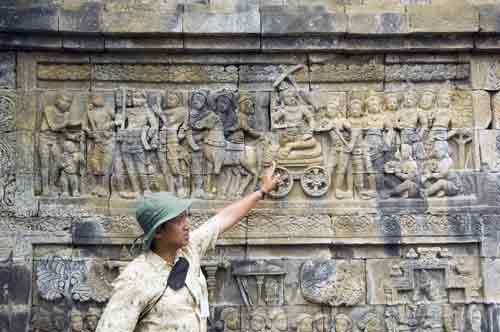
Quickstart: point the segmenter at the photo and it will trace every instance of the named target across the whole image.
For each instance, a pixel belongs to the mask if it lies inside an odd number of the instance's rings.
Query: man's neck
[[[169,264],[174,264],[178,249],[176,248],[168,247],[164,247],[166,248],[158,247],[160,248],[156,248],[152,251],[154,252],[163,259]]]

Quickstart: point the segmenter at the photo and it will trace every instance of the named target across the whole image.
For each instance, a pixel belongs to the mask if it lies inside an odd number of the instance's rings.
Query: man
[[[213,248],[218,236],[233,226],[270,191],[274,189],[279,181],[279,175],[273,176],[274,165],[263,176],[260,189],[223,209],[207,222],[190,235],[187,212],[192,201],[177,198],[169,193],[157,193],[146,198],[139,204],[136,214],[137,219],[144,231],[144,247],[146,251],[131,262],[116,280],[111,297],[98,325],[96,332],[174,332],[206,332],[206,319],[209,315],[207,285],[200,268],[200,259],[209,248]]]

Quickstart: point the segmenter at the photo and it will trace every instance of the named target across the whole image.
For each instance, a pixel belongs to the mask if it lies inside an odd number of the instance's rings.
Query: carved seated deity
[[[313,135],[313,128],[315,128],[315,121],[313,113],[309,106],[301,104],[299,96],[295,91],[288,89],[281,92],[281,104],[272,115],[272,120],[275,128],[280,132],[280,145],[279,156],[285,163],[290,162],[309,163],[307,162],[321,157],[321,146]]]
[[[445,141],[434,141],[433,150],[430,160],[425,163],[424,170],[424,174],[422,178],[422,182],[426,188],[424,191],[425,195],[430,197],[435,196],[440,197],[457,195],[461,190],[460,181],[457,174],[452,170],[453,162],[452,158],[449,156],[448,147],[448,143]]]
[[[396,154],[397,160],[391,161],[385,164],[384,168],[385,174],[392,174],[402,182],[393,188],[392,188],[388,194],[390,196],[411,198],[415,198],[419,196],[420,182],[420,177],[418,165],[414,160],[412,156],[412,151],[410,146],[406,144],[402,144],[400,148],[402,150]]]

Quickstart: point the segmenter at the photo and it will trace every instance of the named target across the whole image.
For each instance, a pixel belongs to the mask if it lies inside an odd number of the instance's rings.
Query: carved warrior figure
[[[61,161],[62,151],[61,140],[66,139],[75,138],[69,134],[68,129],[73,125],[70,120],[69,112],[73,101],[73,95],[60,92],[55,96],[55,101],[53,105],[46,105],[43,110],[39,137],[39,154],[41,177],[41,183],[42,195],[53,195],[57,193],[58,175],[58,165]]]
[[[87,108],[86,119],[83,128],[87,136],[88,148],[87,152],[88,166],[88,172],[94,177],[95,185],[90,194],[100,197],[104,197],[108,195],[107,182],[111,171],[113,148],[113,134],[115,127],[122,126],[122,120],[115,116],[113,108],[106,104],[104,97],[101,95],[93,95]]]
[[[405,93],[402,108],[396,113],[394,125],[399,131],[400,139],[400,144],[409,144],[412,148],[412,152],[414,159],[418,162],[425,160],[425,152],[423,142],[424,132],[428,125],[427,118],[418,111],[417,104],[418,97],[415,90],[410,90]]]
[[[85,161],[82,153],[79,152],[79,147],[73,141],[68,141],[64,143],[62,159],[58,167],[60,174],[60,179],[62,190],[62,196],[70,196],[77,197],[81,195],[79,190],[80,186],[81,169]]]
[[[206,128],[202,128],[197,124],[201,120],[210,112],[209,105],[209,92],[205,90],[199,90],[192,93],[189,105],[189,131],[188,135],[192,135],[193,139],[188,141],[190,147],[192,151],[191,173],[194,184],[192,195],[193,198],[214,198],[212,182],[213,165],[207,161],[203,153],[204,139],[203,130]]]
[[[182,104],[182,94],[173,92],[168,92],[162,98],[161,107],[157,107],[156,110],[160,120],[160,126],[159,141],[157,153],[160,169],[167,184],[169,191],[176,193],[180,197],[187,197],[189,192],[189,173],[190,155],[182,143],[185,138],[188,142],[192,142],[191,131],[187,130],[188,123],[188,108]]]
[[[389,149],[390,140],[387,136],[387,131],[392,129],[392,125],[387,116],[382,113],[382,98],[373,91],[370,91],[368,96],[365,100],[366,110],[367,115],[365,133],[365,140],[368,147],[368,152],[373,166],[377,171],[381,171],[387,158],[386,154]]]
[[[337,147],[338,151],[336,182],[336,196],[338,199],[353,198],[352,190],[354,189],[361,199],[370,199],[376,197],[376,186],[374,173],[370,156],[364,140],[363,129],[366,125],[363,108],[363,101],[355,97],[350,100],[349,106],[348,119],[340,122],[339,129],[342,135],[344,143]],[[367,181],[368,185],[365,184],[365,174]],[[346,187],[346,190],[341,189]]]
[[[126,103],[122,102],[126,114],[123,115],[124,121],[121,128],[118,132],[118,140],[121,144],[121,152],[126,174],[132,191],[127,191],[121,187],[120,196],[124,198],[135,198],[143,192],[146,194],[150,193],[150,186],[149,181],[146,176],[146,151],[151,149],[151,142],[153,138],[157,133],[158,128],[156,120],[153,114],[147,104],[147,96],[145,91],[135,89],[132,93],[132,108],[126,108]]]

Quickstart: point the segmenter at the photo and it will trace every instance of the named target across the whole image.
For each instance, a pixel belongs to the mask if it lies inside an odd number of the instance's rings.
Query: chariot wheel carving
[[[330,185],[331,181],[330,176],[328,172],[325,168],[318,166],[313,166],[306,169],[303,173],[300,180],[302,188],[307,195],[314,197],[318,197],[322,196],[328,192]]]
[[[274,174],[278,174],[280,175],[281,183],[279,184],[278,185],[276,189],[269,192],[269,196],[270,196],[274,198],[281,198],[287,196],[290,192],[293,186],[294,182],[293,176],[286,168],[282,167],[276,167]]]

